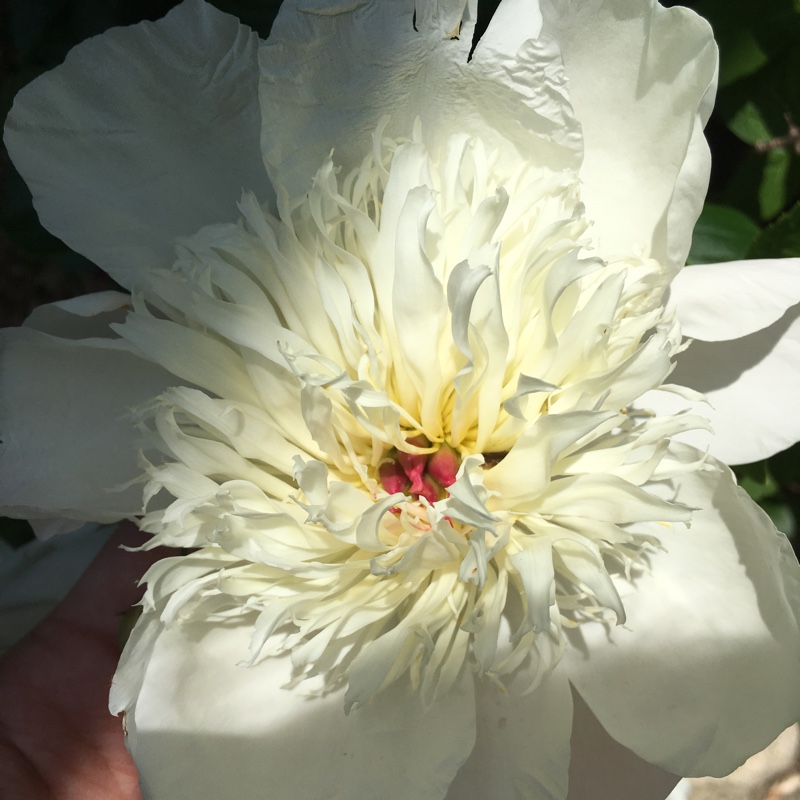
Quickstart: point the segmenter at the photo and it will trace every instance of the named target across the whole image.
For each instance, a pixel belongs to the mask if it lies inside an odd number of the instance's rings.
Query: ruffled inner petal
[[[500,169],[516,168],[537,152],[553,170],[577,167],[580,157],[580,133],[566,97],[565,79],[558,50],[552,42],[538,39],[537,14],[528,13],[509,30],[511,20],[502,15],[487,33],[487,47],[476,48],[473,59],[468,62],[476,11],[475,0],[405,4],[375,0],[343,5],[336,0],[311,4],[298,0],[284,3],[260,58],[262,74],[260,92],[265,124],[262,134],[264,157],[273,182],[293,198],[309,189],[316,167],[335,147],[336,161],[349,170],[358,165],[369,150],[375,126],[382,117],[388,117],[385,135],[407,135],[409,121],[420,118],[427,148],[442,155],[452,135],[481,136],[498,157]]]

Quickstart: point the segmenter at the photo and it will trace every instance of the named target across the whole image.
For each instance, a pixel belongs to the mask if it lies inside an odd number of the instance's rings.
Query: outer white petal
[[[672,793],[668,796],[667,800],[691,800],[691,786],[688,780],[684,779],[677,784]]]
[[[31,329],[0,329],[0,369],[3,375],[0,390],[0,503],[6,515],[49,519],[53,517],[109,522],[141,512],[141,485],[119,492],[109,490],[138,476],[136,433],[126,414],[132,407],[161,392],[174,380],[168,373],[117,346],[112,340],[64,340]]]
[[[33,310],[23,324],[26,327],[66,339],[80,339],[113,336],[109,324],[123,322],[132,300],[128,294],[115,291],[106,291],[81,296],[40,306]]]
[[[558,671],[546,680],[533,692],[525,696],[501,690],[487,678],[476,682],[478,736],[475,748],[453,783],[446,800],[472,800],[530,798],[537,800],[564,800],[567,796],[567,781],[570,759],[570,736],[572,728],[572,698],[569,683],[564,673]]]
[[[115,291],[106,291],[72,298],[65,300],[39,306],[30,314],[23,324],[26,327],[66,339],[82,339],[96,337],[108,337],[112,332],[109,326],[112,322],[122,322],[130,305],[130,295]],[[29,519],[37,539],[46,539],[74,531],[83,526],[83,521],[69,518],[42,518]]]
[[[514,691],[514,683],[524,687],[525,679],[518,672],[509,691],[502,691],[488,679],[476,681],[478,735],[475,749],[455,778],[446,800],[485,800],[489,798],[508,800],[611,800],[630,798],[637,800],[662,800],[677,781],[676,777],[643,760],[611,738],[579,696],[574,696],[565,669],[557,668],[534,692],[526,695]]]
[[[154,649],[135,710],[127,714],[128,745],[138,767],[145,800],[194,800],[200,796],[223,800],[353,800],[357,798],[391,800],[441,799],[473,746],[475,737],[475,710],[471,676],[467,674],[459,690],[438,702],[422,716],[413,695],[399,690],[345,716],[342,691],[315,698],[303,697],[303,689],[282,688],[291,677],[289,658],[267,659],[250,668],[235,665],[247,651],[250,627],[195,624],[161,632]]]
[[[575,685],[609,734],[643,758],[679,775],[726,775],[754,752],[761,750],[800,715],[800,652],[797,611],[800,601],[797,560],[786,540],[725,471],[690,473],[662,492],[698,509],[690,530],[652,525],[648,532],[659,538],[666,550],[651,556],[652,570],[638,579],[633,589],[623,581],[618,582],[627,612],[626,626],[609,629],[598,623],[587,623],[574,632],[563,663]],[[685,457],[696,457],[696,452],[687,447]]]
[[[669,305],[675,310],[685,336],[709,342],[728,340],[746,336],[777,322],[790,307],[800,302],[800,258],[740,261],[718,264],[695,265],[682,270],[670,284]]]
[[[360,0],[351,3],[338,0],[290,0],[284,3],[260,57],[262,74],[260,90],[264,121],[262,145],[270,176],[293,197],[309,190],[314,171],[334,147],[344,173],[361,163],[381,117],[391,114],[386,135],[409,136],[414,119],[419,117],[429,150],[436,154],[451,134],[480,136],[488,149],[516,166],[532,161],[555,169],[578,166],[580,135],[566,97],[560,57],[552,41],[537,41],[540,19],[534,5],[512,23],[513,13],[501,13],[487,32],[485,46],[479,46],[468,63],[477,3],[473,0],[418,1]]]
[[[794,444],[800,436],[800,306],[795,306],[777,322],[764,329],[738,339],[720,342],[694,342],[678,359],[678,365],[670,380],[706,394],[711,408],[704,404],[692,404],[695,410],[710,420],[714,434],[698,430],[678,437],[704,450],[707,446],[713,455],[729,464],[750,463],[770,456]],[[637,404],[667,411],[660,393],[650,393]]]
[[[585,158],[581,173],[588,218],[594,219],[601,252],[635,252],[637,248],[677,268],[683,265],[689,249],[693,227],[700,212],[707,187],[710,160],[702,129],[710,113],[716,86],[717,51],[709,25],[686,8],[664,8],[652,0],[540,0],[544,21],[543,32],[554,37],[562,51],[569,82],[569,95],[584,134]]]
[[[187,0],[158,22],[113,29],[74,48],[61,66],[35,80],[18,94],[6,125],[5,142],[13,160],[34,195],[34,203],[44,225],[74,249],[92,259],[127,288],[137,284],[141,269],[172,262],[174,237],[191,234],[204,225],[237,219],[237,204],[243,188],[253,189],[263,202],[271,192],[262,164],[259,147],[260,113],[257,101],[257,36],[233,18],[198,0]]]

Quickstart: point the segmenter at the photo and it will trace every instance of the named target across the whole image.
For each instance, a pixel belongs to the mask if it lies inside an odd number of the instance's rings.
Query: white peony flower
[[[681,775],[725,774],[799,717],[800,571],[787,543],[714,455],[733,461],[765,456],[800,437],[790,413],[800,390],[797,261],[682,268],[707,181],[708,157],[702,130],[712,99],[717,57],[708,26],[690,12],[647,2],[504,1],[472,54],[474,2],[286,2],[266,43],[209,5],[189,0],[161,21],[112,31],[75,48],[65,63],[21,92],[6,127],[6,142],[47,226],[128,288],[41,308],[22,329],[2,331],[0,503],[52,532],[70,520],[135,518],[159,543],[191,550],[150,569],[142,616],[126,648],[112,690],[111,711],[126,713],[128,739],[147,798],[517,798],[567,798],[580,798],[598,797],[601,771],[616,766],[631,783],[609,783],[609,796],[664,797],[676,779],[654,773],[640,786],[621,750],[596,763],[604,733],[649,763]],[[774,398],[775,373],[791,391]]]

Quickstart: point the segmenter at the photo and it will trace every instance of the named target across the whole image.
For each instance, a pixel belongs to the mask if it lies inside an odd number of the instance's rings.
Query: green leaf
[[[753,148],[752,158],[745,154],[740,163],[729,166],[731,181],[736,183],[741,202],[734,196],[730,185],[723,195],[726,202],[749,211],[757,200],[759,219],[770,221],[800,198],[800,160],[787,136],[789,129],[787,114],[800,115],[800,82],[796,79],[800,71],[800,18],[788,0],[771,0],[761,7],[751,3],[744,9],[738,2],[731,11],[731,18],[723,21],[724,11],[715,1],[708,3],[720,17],[721,30],[729,32],[720,40],[721,56],[724,63],[726,46],[736,48],[736,37],[728,30],[732,26],[748,31],[766,58],[759,68],[746,73],[740,70],[740,78],[731,81],[720,90],[715,114],[737,138]],[[748,183],[749,192],[742,191]],[[716,31],[717,20],[712,19]]]
[[[706,204],[698,220],[693,233],[691,248],[687,263],[694,264],[715,263],[743,259],[759,233],[759,227],[752,219],[742,212],[727,206],[711,204]]]
[[[720,87],[724,88],[740,79],[757,71],[773,56],[790,48],[796,44],[800,21],[798,14],[800,0],[768,0],[759,4],[747,0],[684,0],[684,4],[688,5],[712,24],[715,38],[720,48]]]
[[[792,154],[784,148],[778,148],[767,152],[762,180],[759,190],[759,205],[762,219],[768,220],[779,214],[789,201],[789,175],[792,158]]]
[[[739,79],[756,72],[767,63],[767,56],[749,30],[737,26],[725,40],[719,42],[720,46],[720,64],[719,83],[722,88]]]
[[[728,125],[731,131],[748,144],[754,145],[758,142],[769,140],[772,135],[761,111],[754,101],[747,101],[737,109],[728,120]]]
[[[753,500],[759,503],[775,495],[780,488],[772,475],[766,460],[749,464],[735,467],[734,471],[737,476],[740,485],[750,496]]]
[[[769,516],[776,528],[786,535],[788,538],[793,539],[797,534],[797,519],[789,503],[771,500],[767,500],[760,504],[763,509]]]
[[[757,237],[750,247],[747,253],[747,258],[780,258],[800,256],[800,201],[787,212],[780,217]]]

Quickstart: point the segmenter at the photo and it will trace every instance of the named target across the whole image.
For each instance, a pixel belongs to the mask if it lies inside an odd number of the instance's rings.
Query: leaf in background
[[[727,206],[711,204],[706,204],[698,220],[693,233],[692,242],[687,264],[716,263],[743,259],[759,234],[759,227],[752,219],[742,212]]]
[[[738,466],[734,468],[739,484],[765,511],[778,529],[792,539],[797,533],[797,516],[791,502],[787,499],[780,483],[773,475],[771,469],[771,461],[761,461],[750,464]]]
[[[759,70],[769,58],[751,31],[750,20],[753,11],[750,3],[745,3],[741,0],[730,0],[724,3],[713,0],[701,0],[696,3],[687,3],[698,13],[710,21],[714,30],[714,35],[720,49],[719,88],[723,87]]]
[[[762,180],[759,190],[759,205],[762,219],[768,220],[778,215],[790,202],[791,182],[790,178],[793,159],[793,154],[785,148],[777,148],[766,153],[766,157]]]
[[[758,4],[741,0],[702,0],[692,6],[710,20],[720,45],[721,79],[716,114],[741,141],[760,151],[734,165],[728,188],[723,194],[725,202],[748,211],[758,202],[758,214],[761,220],[771,220],[800,198],[800,160],[791,146],[781,146],[777,140],[787,134],[786,113],[800,119],[800,19],[798,0],[773,0]]]
[[[795,257],[800,256],[800,201],[780,217],[771,225],[761,232],[752,244],[747,253],[747,258],[772,258]]]
[[[761,503],[760,505],[769,516],[775,526],[790,539],[794,539],[797,534],[797,519],[789,504],[785,502],[772,500],[768,500]]]
[[[790,89],[782,90],[776,78],[775,64],[771,62],[769,66],[743,81],[739,82],[720,95],[719,109],[729,128],[736,136],[759,151],[740,165],[739,172],[743,169],[749,173],[760,168],[760,176],[734,175],[732,183],[741,193],[742,185],[756,183],[759,215],[762,220],[771,220],[788,205],[800,198],[800,160],[787,136],[788,126],[786,114],[800,113],[800,81]],[[792,63],[786,69],[795,69],[800,76],[800,42],[796,51],[789,57],[780,60],[781,64]]]
[[[745,101],[728,119],[728,127],[745,142],[752,145],[758,142],[773,138],[769,128],[760,110],[754,101]]]
[[[734,470],[740,485],[745,489],[752,499],[759,503],[764,500],[773,497],[779,490],[779,486],[772,474],[767,461],[760,461],[754,463],[738,466]]]
[[[800,444],[797,444],[771,457],[766,468],[772,479],[778,485],[778,491],[761,501],[759,503],[770,516],[778,528],[792,538],[797,549],[800,539],[797,534],[800,527],[797,522],[800,518]],[[735,468],[738,477],[745,471],[752,471],[759,465],[749,465]]]

